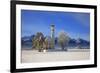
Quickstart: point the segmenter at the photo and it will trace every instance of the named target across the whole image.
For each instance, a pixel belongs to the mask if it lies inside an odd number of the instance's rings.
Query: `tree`
[[[48,49],[49,43],[48,38],[46,36],[43,43],[43,48],[46,49]]]
[[[63,31],[62,30],[59,34],[58,38],[58,42],[63,50],[65,50],[66,45],[68,45],[69,39],[68,35]]]
[[[44,35],[40,32],[37,32],[35,37],[33,38],[33,42],[34,46],[33,44],[34,48],[35,48],[39,50],[39,51],[42,50],[43,46],[44,39]]]

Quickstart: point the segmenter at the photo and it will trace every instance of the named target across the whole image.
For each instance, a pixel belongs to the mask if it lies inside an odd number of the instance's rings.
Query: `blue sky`
[[[36,34],[37,32],[41,32],[46,36],[50,36],[50,25],[53,25],[51,24],[55,25],[55,36],[59,36],[58,35],[60,31],[65,31],[71,38],[75,38],[75,39],[79,37],[85,39],[85,40],[89,40],[90,38],[90,15],[89,13],[69,12],[63,12],[47,11],[43,11],[27,10],[21,10],[21,23],[22,33],[21,31],[22,37],[25,36],[29,36],[33,34]]]

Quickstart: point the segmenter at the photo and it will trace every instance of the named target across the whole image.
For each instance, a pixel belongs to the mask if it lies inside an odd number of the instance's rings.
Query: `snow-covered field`
[[[39,62],[47,62],[60,61],[67,61],[80,60],[86,60],[90,58],[90,50],[88,49],[69,49],[66,51],[62,51],[48,52],[39,52],[36,50],[22,50],[22,55],[21,59],[22,63],[26,63]]]

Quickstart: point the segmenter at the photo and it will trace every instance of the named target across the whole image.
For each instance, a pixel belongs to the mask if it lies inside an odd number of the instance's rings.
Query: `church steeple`
[[[54,48],[55,44],[55,36],[54,38],[55,26],[53,25],[51,25],[51,48]]]

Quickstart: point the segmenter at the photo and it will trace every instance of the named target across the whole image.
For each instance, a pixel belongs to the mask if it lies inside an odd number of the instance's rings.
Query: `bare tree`
[[[47,37],[44,39],[43,46],[44,49],[48,49],[49,47],[49,42]]]
[[[62,31],[59,33],[58,40],[58,42],[63,50],[65,50],[65,48],[68,44],[69,40],[68,34],[67,36],[66,32]]]
[[[34,48],[35,48],[39,50],[39,51],[42,50],[43,46],[44,39],[44,35],[40,32],[37,32],[36,36],[34,37],[33,42],[34,46],[33,44]]]

